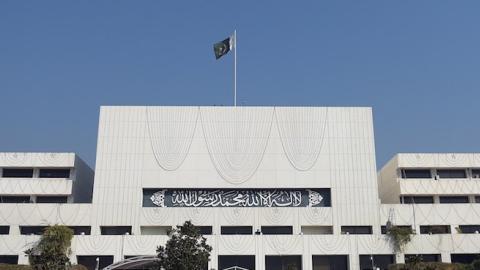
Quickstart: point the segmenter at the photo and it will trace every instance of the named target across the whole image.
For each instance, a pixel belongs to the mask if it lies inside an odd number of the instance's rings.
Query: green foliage
[[[190,221],[186,221],[182,226],[178,226],[169,233],[170,237],[165,246],[159,246],[157,249],[157,253],[158,261],[152,269],[177,270],[203,270],[208,263],[212,247],[205,243],[207,239],[200,235],[199,231]]]
[[[32,270],[32,268],[28,265],[20,265],[4,264],[0,264],[0,270]]]
[[[63,225],[56,225],[46,227],[39,241],[31,248],[24,252],[29,256],[29,262],[33,269],[38,270],[64,270],[70,268],[70,261],[68,256],[71,254],[71,241],[73,237],[73,230]]]
[[[411,235],[413,232],[411,228],[411,227],[390,226],[387,231],[387,236],[388,234],[393,242],[395,251],[402,251],[404,246],[410,242],[411,240]]]
[[[1,264],[0,262],[0,270],[33,270],[33,268],[29,265],[19,265],[5,264]],[[87,270],[89,269],[82,265],[74,265],[69,268],[66,269],[73,270]]]
[[[447,263],[435,262],[420,262],[413,264],[409,263],[405,264],[394,264],[389,266],[388,270],[467,270],[470,268],[466,268],[465,269],[466,265],[458,264]]]
[[[88,270],[88,268],[82,265],[74,265],[70,267],[69,270]]]
[[[471,265],[472,269],[475,270],[480,270],[480,259],[477,259],[473,261]]]

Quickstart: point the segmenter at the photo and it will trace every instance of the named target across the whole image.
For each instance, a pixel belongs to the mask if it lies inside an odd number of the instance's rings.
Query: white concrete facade
[[[128,256],[155,254],[156,247],[167,240],[166,229],[190,219],[197,226],[212,226],[212,233],[206,236],[213,250],[208,269],[220,269],[218,258],[223,255],[254,255],[256,270],[265,269],[266,255],[301,255],[302,269],[326,269],[319,266],[313,267],[312,255],[348,255],[348,270],[360,269],[360,255],[392,255],[397,262],[403,262],[404,254],[437,254],[447,263],[455,253],[480,253],[480,234],[465,234],[455,229],[458,225],[480,225],[480,204],[473,204],[480,180],[464,179],[466,186],[459,187],[454,183],[435,181],[425,189],[435,192],[437,197],[441,194],[468,194],[471,202],[464,204],[400,204],[399,196],[421,194],[427,179],[412,179],[417,182],[403,182],[398,171],[404,168],[466,168],[469,176],[480,161],[480,155],[457,155],[454,163],[450,154],[431,154],[431,161],[410,155],[398,155],[377,174],[371,108],[303,107],[101,107],[92,203],[75,203],[75,183],[62,179],[54,183],[44,182],[45,179],[29,179],[28,188],[20,187],[22,179],[0,178],[0,185],[7,194],[74,194],[67,204],[11,203],[0,204],[0,225],[10,226],[9,234],[0,236],[0,255],[19,255],[19,263],[27,263],[23,251],[39,236],[21,235],[20,226],[31,225],[65,224],[71,226],[91,226],[90,235],[78,235],[74,236],[72,260],[76,261],[79,256],[113,256],[113,261],[119,261]],[[218,189],[227,190],[250,189],[328,189],[331,199],[331,206],[321,207],[143,207],[144,193],[146,189]],[[418,232],[403,253],[395,254],[388,236],[381,234],[381,227],[389,220],[398,225],[411,225]],[[290,235],[222,235],[221,226],[252,226],[253,233],[265,226],[292,226]],[[0,163],[1,168],[39,167],[35,160],[49,159],[52,154],[32,154],[28,161],[21,161],[20,155],[5,153]],[[71,167],[79,176],[79,171],[88,171],[73,154],[64,154],[68,166],[56,160],[44,166]],[[420,234],[422,225],[448,225],[452,229],[450,234]],[[102,235],[102,227],[129,226],[129,235]],[[342,226],[365,226],[371,229],[368,234],[342,234]],[[87,172],[82,179],[89,179]]]

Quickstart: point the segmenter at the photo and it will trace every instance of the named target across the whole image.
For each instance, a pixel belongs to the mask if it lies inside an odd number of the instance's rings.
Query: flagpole
[[[237,90],[237,54],[237,47],[236,40],[237,42],[236,30],[234,30],[234,105],[236,108]]]

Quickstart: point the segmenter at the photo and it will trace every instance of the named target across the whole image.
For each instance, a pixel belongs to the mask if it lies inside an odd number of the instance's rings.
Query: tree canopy
[[[33,269],[38,270],[64,270],[70,267],[69,255],[71,254],[71,241],[73,237],[73,230],[66,226],[60,225],[46,227],[39,241],[33,245],[33,247],[25,251],[29,258],[29,262]]]
[[[167,242],[165,246],[158,246],[157,251],[158,261],[153,269],[176,270],[204,270],[208,268],[208,263],[212,247],[206,243],[206,238],[202,236],[197,228],[193,225],[191,221],[186,221],[182,226],[178,226],[169,233],[170,238]]]

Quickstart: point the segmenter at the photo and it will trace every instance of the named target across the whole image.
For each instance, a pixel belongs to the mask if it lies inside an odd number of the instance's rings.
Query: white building
[[[480,154],[399,154],[380,171],[377,177],[371,108],[279,107],[140,107],[101,107],[93,197],[89,203],[93,171],[72,154],[40,154],[4,153],[0,155],[0,165],[3,169],[0,185],[3,202],[0,209],[0,262],[28,263],[23,251],[38,238],[41,227],[51,224],[64,224],[75,228],[72,260],[94,268],[98,257],[100,268],[139,255],[155,255],[156,247],[166,242],[168,229],[189,219],[199,227],[213,249],[208,269],[223,269],[233,266],[259,270],[282,269],[383,269],[391,262],[403,262],[408,255],[423,254],[425,260],[453,261],[470,260],[480,252],[480,235],[473,233],[480,228],[479,180]],[[413,227],[416,233],[403,252],[395,253],[389,236],[381,233],[388,220],[397,225]],[[69,177],[43,179],[42,168],[69,168]],[[20,168],[32,169],[32,174],[11,178],[8,173]],[[52,196],[62,196],[61,201],[54,201]]]

